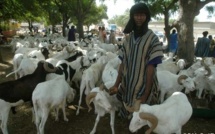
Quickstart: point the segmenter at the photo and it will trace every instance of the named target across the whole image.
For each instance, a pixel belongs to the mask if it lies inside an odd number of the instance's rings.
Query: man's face
[[[146,20],[146,16],[145,13],[135,13],[134,16],[134,20],[137,26],[141,26]]]

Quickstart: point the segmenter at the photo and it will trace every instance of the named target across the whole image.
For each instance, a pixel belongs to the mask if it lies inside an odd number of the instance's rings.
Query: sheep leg
[[[32,122],[35,122],[35,112],[33,107],[31,108],[32,112]]]
[[[68,121],[70,120],[66,117],[65,106],[66,108],[66,97],[63,102],[62,109],[64,120],[65,121],[69,122]]]
[[[7,124],[8,120],[9,113],[10,109],[10,107],[7,107],[7,109],[6,107],[2,113],[2,114],[1,118],[2,117],[1,127],[3,134],[8,134]]]
[[[81,82],[80,92],[80,96],[79,101],[78,108],[76,112],[76,115],[79,115],[80,105],[81,105],[83,92],[85,88],[85,80],[83,78]]]
[[[58,117],[59,113],[59,108],[57,106],[55,109],[55,121],[59,121],[59,115]]]
[[[114,126],[115,118],[115,111],[113,110],[111,110],[110,115],[111,117],[110,124],[112,132],[112,134],[115,134]]]
[[[44,134],[44,130],[45,124],[47,120],[49,112],[49,109],[45,108],[44,110],[43,108],[43,112],[42,115],[43,113],[42,118],[39,128],[40,130],[40,134]]]
[[[34,101],[33,104],[34,107],[33,108],[35,116],[35,124],[37,129],[37,133],[39,134],[40,132],[39,133],[40,129],[39,131],[40,117],[39,112],[42,112],[37,110],[39,110],[39,109],[36,103]]]
[[[201,98],[201,94],[202,96],[203,89],[199,89],[197,93],[199,93],[197,95],[200,100]]]
[[[95,134],[98,123],[100,119],[100,117],[97,113],[97,115],[94,126],[91,132],[89,133],[91,134]]]

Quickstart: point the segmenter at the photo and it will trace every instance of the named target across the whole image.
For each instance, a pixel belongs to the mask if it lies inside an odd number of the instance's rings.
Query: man
[[[111,29],[110,31],[109,42],[110,44],[114,44],[115,45],[116,44],[116,40],[115,31]]]
[[[170,35],[170,53],[172,53],[173,57],[177,52],[178,43],[177,38],[177,34],[175,29],[173,29],[171,34]]]
[[[162,47],[157,36],[152,30],[148,29],[148,23],[151,18],[150,12],[146,4],[142,3],[138,3],[133,6],[130,10],[130,18],[123,32],[126,34],[126,39],[123,44],[119,57],[122,61],[122,62],[118,71],[118,76],[114,86],[110,88],[110,95],[117,94],[117,98],[123,102],[124,106],[120,112],[123,117],[127,117],[131,112],[138,111],[141,103],[154,104],[158,102],[158,93],[157,88],[158,84],[156,72],[156,66],[162,62],[161,58],[162,58],[163,54]]]
[[[76,40],[75,35],[75,33],[76,31],[74,26],[71,26],[71,28],[68,33],[68,41],[75,41]]]
[[[208,57],[209,55],[210,45],[210,41],[207,37],[208,33],[208,31],[205,31],[201,34],[203,34],[203,37],[202,38],[198,38],[196,45],[195,54],[195,56],[200,57]]]

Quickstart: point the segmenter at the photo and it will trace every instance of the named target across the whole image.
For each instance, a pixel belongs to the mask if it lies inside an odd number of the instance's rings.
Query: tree
[[[178,54],[177,54],[179,58],[182,58],[187,60],[190,66],[193,62],[194,58],[194,44],[193,27],[193,23],[195,16],[197,16],[200,12],[201,9],[207,4],[211,2],[215,1],[215,0],[179,0],[179,15],[177,21],[173,24],[177,27],[178,35],[178,45],[179,43],[178,50]],[[211,12],[213,12],[212,10]]]
[[[108,19],[108,17],[106,13],[107,11],[107,6],[105,5],[101,5],[97,7],[96,5],[93,5],[91,11],[90,9],[90,13],[88,15],[87,14],[85,19],[84,21],[84,25],[87,25],[89,31],[89,26],[92,24],[97,24],[103,19]]]
[[[117,24],[117,26],[124,27],[125,27],[129,19],[129,9],[127,9],[123,15],[115,15],[112,19],[108,20],[108,23]]]
[[[178,58],[182,58],[187,60],[188,62],[188,66],[191,65],[192,65],[194,58],[194,51],[193,24],[195,17],[196,16],[197,16],[202,8],[207,4],[211,2],[215,1],[215,0],[168,0],[162,1],[156,0],[158,1],[152,0],[134,0],[137,1],[144,1],[147,3],[151,2],[155,2],[155,6],[157,4],[159,5],[157,6],[162,5],[165,7],[161,2],[165,3],[167,2],[170,4],[167,9],[169,9],[170,10],[165,10],[164,14],[165,18],[165,31],[167,32],[169,31],[168,28],[170,29],[175,26],[178,32],[178,53],[177,51]],[[168,14],[170,14],[170,11],[174,11],[176,10],[172,10],[172,7],[171,5],[175,5],[173,7],[178,6],[179,11],[179,15],[177,20],[172,23],[174,24],[170,25],[169,24],[169,18]],[[211,14],[212,12],[213,14],[214,8],[210,7],[209,7],[207,7]],[[155,10],[159,8],[152,7],[154,8],[150,7],[153,9],[153,13]]]
[[[91,12],[91,9],[92,11],[94,6],[95,8],[96,2],[95,4],[95,0],[75,0],[75,1],[73,0],[71,4],[71,9],[73,14],[70,14],[76,18],[77,22],[76,25],[77,23],[77,30],[79,34],[79,37],[82,38],[84,37],[83,28],[84,23],[86,19]]]

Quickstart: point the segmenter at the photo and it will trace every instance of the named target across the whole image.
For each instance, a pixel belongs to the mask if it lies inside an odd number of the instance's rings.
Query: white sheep
[[[197,61],[190,66],[189,68],[185,69],[179,71],[178,75],[186,75],[192,78],[194,77],[194,74],[195,70],[196,70],[201,67],[203,67],[203,62],[199,60]]]
[[[35,70],[37,66],[37,63],[40,61],[37,59],[29,58],[25,57],[27,58],[23,58],[18,68],[12,72],[6,75],[6,77],[7,77],[15,73],[16,75],[16,72],[19,76],[19,78],[20,78],[29,74],[32,74]]]
[[[13,58],[13,71],[17,70],[20,65],[22,60],[23,60],[24,56],[24,54],[18,53],[19,54],[15,54]],[[16,72],[15,75],[15,79],[19,78],[18,77]]]
[[[58,120],[58,111],[61,106],[63,113],[64,121],[68,121],[68,119],[66,116],[65,109],[66,105],[66,101],[70,102],[69,103],[73,101],[74,99],[75,94],[74,91],[68,84],[62,76],[61,78],[61,76],[54,79],[40,83],[38,84],[32,94],[32,99],[34,108],[35,116],[35,123],[37,128],[37,132],[41,134],[45,133],[44,132],[44,129],[47,118],[48,118],[49,112],[52,109],[56,109],[56,116],[55,120]]]
[[[107,62],[107,64],[106,64],[104,69],[102,73],[102,81],[103,81],[105,86],[109,89],[115,82],[118,75],[118,68],[121,63],[121,61],[117,55],[116,57]]]
[[[157,70],[159,71],[166,70],[172,73],[177,74],[180,70],[180,69],[176,64],[175,62],[171,61],[165,61],[167,62],[162,62],[162,64],[158,64],[157,66]]]
[[[101,116],[102,118],[106,113],[110,113],[110,117],[111,119],[110,124],[112,132],[112,134],[115,134],[114,126],[115,116],[115,112],[119,110],[119,109],[122,105],[122,103],[117,99],[116,95],[110,96],[109,93],[104,90],[104,86],[103,83],[100,87],[96,87],[92,89],[90,93],[86,96],[86,103],[90,111],[93,108],[90,105],[91,102],[93,102],[95,108],[95,112],[97,115],[94,126],[90,134],[92,134],[96,133],[96,129],[99,121]]]
[[[184,92],[188,93],[188,91],[193,91],[195,89],[195,85],[193,79],[185,75],[177,75],[165,70],[163,71],[157,71],[158,82],[159,86],[160,94],[160,102],[162,103],[164,100],[165,95],[171,95],[173,92],[178,91],[182,91],[183,88],[186,88],[186,91]]]
[[[176,65],[180,68],[178,69],[182,70],[186,67],[187,63],[185,59],[180,59],[178,61],[177,59]]]
[[[190,103],[188,100],[186,95],[180,92],[174,92],[170,97],[161,104],[157,105],[152,105],[152,106],[145,104],[141,104],[140,107],[139,111],[133,113],[133,116],[129,126],[129,131],[134,132],[146,125],[147,125],[151,128],[146,131],[146,134],[151,134],[149,133],[153,132],[161,134],[170,134],[172,133],[181,134],[182,126],[187,123],[191,116],[193,111]]]
[[[85,95],[89,94],[90,90],[96,86],[97,84],[101,82],[102,70],[103,72],[104,67],[108,60],[108,57],[106,56],[101,56],[96,63],[93,64],[83,72],[81,83],[80,89],[80,93],[79,104],[78,108],[76,112],[76,116],[77,115],[79,114],[80,104],[81,106],[82,96],[85,89]]]

